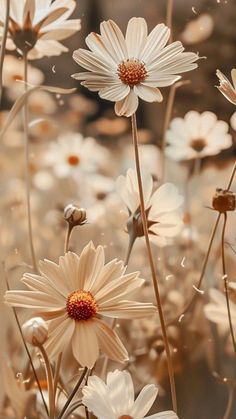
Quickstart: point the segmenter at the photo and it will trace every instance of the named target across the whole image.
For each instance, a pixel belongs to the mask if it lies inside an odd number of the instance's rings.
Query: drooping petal
[[[124,362],[128,360],[128,354],[124,346],[116,333],[104,323],[97,319],[93,322],[95,332],[98,340],[99,346],[104,353],[111,359],[118,362]]]
[[[72,348],[74,356],[81,366],[85,367],[92,368],[98,358],[99,354],[98,340],[93,326],[94,320],[88,320],[86,321],[80,321],[76,322],[74,332],[72,339]]]
[[[49,335],[48,339],[44,345],[50,359],[54,359],[58,354],[63,352],[65,345],[70,344],[72,336],[74,332],[75,322],[67,317],[67,314],[54,320],[51,320],[49,324]]]
[[[124,84],[119,81],[117,81],[117,82],[110,86],[102,88],[99,92],[99,96],[104,99],[106,99],[115,102],[123,100],[128,95],[130,91],[130,87],[129,86]]]
[[[138,107],[138,97],[135,93],[133,89],[132,90],[131,88],[129,93],[123,100],[116,102],[115,107],[115,111],[118,116],[124,116],[129,117],[135,113]]]
[[[140,83],[139,85],[135,86],[134,87],[134,91],[139,97],[145,101],[150,102],[161,102],[163,101],[163,97],[159,89],[157,88],[148,86],[144,84]]]

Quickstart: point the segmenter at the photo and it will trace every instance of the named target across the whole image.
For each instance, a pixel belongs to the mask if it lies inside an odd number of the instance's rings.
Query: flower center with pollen
[[[80,161],[80,158],[76,155],[69,155],[67,158],[67,160],[68,164],[72,166],[76,166],[79,165]]]
[[[146,79],[147,73],[146,69],[144,64],[138,60],[134,59],[129,59],[119,64],[117,72],[120,79],[123,83],[127,85],[132,86],[136,85],[142,82]]]
[[[190,146],[193,149],[197,152],[201,152],[205,147],[206,145],[206,141],[204,139],[198,138],[200,139],[195,139],[191,141]]]
[[[94,298],[90,292],[81,290],[78,290],[73,292],[67,297],[66,308],[69,317],[75,320],[87,320],[95,316],[97,312],[98,308],[98,306]]]
[[[121,415],[123,416],[119,417],[119,419],[132,419],[134,418],[128,415]]]

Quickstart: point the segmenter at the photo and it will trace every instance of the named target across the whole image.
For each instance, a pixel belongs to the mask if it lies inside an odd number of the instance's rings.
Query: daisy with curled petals
[[[165,183],[153,193],[153,183],[152,176],[146,172],[142,175],[144,190],[144,200],[149,236],[150,240],[155,244],[159,246],[163,246],[167,244],[167,237],[174,237],[181,230],[183,223],[180,214],[180,208],[183,202],[183,198],[178,192],[176,187],[170,183]],[[117,191],[128,208],[129,218],[127,225],[128,229],[132,228],[135,237],[140,237],[144,236],[143,226],[141,217],[138,185],[136,173],[134,169],[128,169],[126,177],[120,176],[117,180]]]
[[[169,129],[166,136],[167,140],[166,155],[170,158],[177,161],[195,159],[219,154],[223,150],[232,146],[232,137],[228,132],[229,126],[225,121],[217,120],[217,116],[213,113],[208,111],[201,113],[201,114],[195,111],[190,111],[182,118],[175,118],[171,121]]]
[[[233,84],[227,79],[223,73],[219,70],[216,71],[216,74],[219,79],[220,85],[218,86],[217,87],[220,92],[226,97],[228,101],[235,105],[236,105],[236,69],[232,69],[231,74],[231,76]]]
[[[114,21],[110,20],[102,22],[100,26],[101,34],[91,33],[86,37],[86,43],[91,51],[80,49],[74,51],[73,58],[79,65],[89,71],[71,75],[78,80],[83,80],[82,85],[93,91],[98,91],[101,98],[116,102],[115,111],[117,115],[132,116],[138,107],[138,97],[148,102],[160,102],[164,99],[158,87],[169,86],[181,78],[180,74],[194,69],[198,66],[195,61],[199,58],[197,54],[189,52],[185,52],[182,43],[178,41],[166,46],[170,35],[170,29],[163,24],[158,24],[148,36],[146,19],[133,17],[128,23],[125,37]]]
[[[128,354],[118,336],[106,323],[101,320],[101,316],[129,319],[142,317],[154,314],[157,308],[149,303],[142,303],[126,299],[143,284],[144,280],[139,277],[139,272],[125,274],[126,269],[121,261],[113,260],[106,264],[103,246],[96,247],[90,242],[83,250],[80,256],[70,252],[61,257],[58,264],[48,260],[41,261],[39,267],[41,275],[25,273],[21,281],[28,286],[29,290],[7,291],[5,298],[8,305],[34,309],[38,315],[49,321],[48,339],[45,344],[45,348],[51,358],[61,353],[66,345],[71,345],[74,356],[81,366],[92,368],[99,355],[99,347],[110,358],[121,363],[128,359]]]
[[[46,56],[60,55],[60,54],[69,50],[59,41],[67,38],[80,29],[80,19],[68,19],[74,10],[77,2],[74,0],[10,0],[10,13],[8,30],[6,48],[10,50],[18,49],[22,54],[27,53],[28,59],[37,59]],[[0,0],[0,44],[3,34],[3,30],[6,11],[6,0]]]
[[[88,383],[83,389],[83,404],[99,419],[178,419],[177,415],[172,411],[165,411],[149,416],[144,416],[148,413],[154,402],[158,393],[158,389],[154,384],[146,385],[139,394],[135,401],[135,395],[134,388],[131,376],[128,372],[116,370],[108,373],[106,383],[96,376],[90,376],[88,379]]]

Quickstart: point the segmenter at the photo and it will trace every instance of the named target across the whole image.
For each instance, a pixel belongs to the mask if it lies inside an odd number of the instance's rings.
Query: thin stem
[[[54,392],[54,383],[52,370],[49,359],[43,345],[40,345],[39,348],[43,357],[45,365],[46,374],[47,378],[48,389],[49,401],[49,418],[51,419],[55,419],[55,411]]]
[[[44,398],[40,383],[35,369],[31,355],[24,338],[16,310],[13,306],[12,308],[13,312],[17,325],[23,344],[29,360],[33,373],[34,377],[40,393],[44,407],[48,417],[48,410],[47,405]],[[4,277],[6,284],[8,290],[10,290],[9,283],[7,278],[6,273],[4,266],[3,267]]]
[[[58,356],[58,358],[56,364],[55,372],[54,377],[54,404],[56,400],[57,385],[58,386],[60,371],[62,357],[62,353],[61,352]]]
[[[171,43],[173,40],[172,25],[173,9],[173,0],[167,0],[167,6],[166,19],[166,23],[167,27],[169,27],[171,32],[170,33],[170,37],[168,43]]]
[[[74,402],[68,410],[65,416],[64,415],[64,419],[68,418],[78,407],[83,406],[83,404],[80,400],[79,402]]]
[[[224,414],[223,419],[229,419],[232,410],[234,398],[234,389],[232,385],[229,385],[228,388],[228,400],[225,413]]]
[[[65,239],[64,248],[64,253],[68,252],[69,246],[69,242],[71,234],[73,227],[72,228],[71,224],[68,223],[67,228]]]
[[[226,270],[225,251],[225,242],[224,244],[225,236],[225,232],[227,221],[227,212],[226,212],[222,215],[224,215],[224,221],[222,231],[221,243],[222,263],[223,276],[225,292],[226,301],[228,317],[229,321],[230,334],[231,334],[232,341],[235,354],[236,356],[236,345],[234,333],[231,314],[229,297],[228,286],[228,280]]]
[[[180,81],[171,86],[168,97],[165,115],[161,142],[161,166],[162,172],[161,179],[161,183],[163,183],[165,178],[165,155],[166,141],[166,137],[167,129],[168,129],[172,114],[175,99],[176,91],[180,86],[186,85],[190,83],[190,80],[186,80],[184,81]]]
[[[29,143],[28,120],[28,105],[27,100],[24,105],[23,112],[24,131],[25,143],[25,172],[26,194],[27,212],[28,228],[29,240],[32,262],[33,268],[36,273],[38,271],[37,266],[34,247],[33,240],[32,222],[31,215],[30,191],[30,185],[29,156]],[[23,55],[24,63],[24,74],[25,90],[27,90],[28,70],[28,65],[27,54],[25,51]]]
[[[124,264],[126,266],[128,265],[131,253],[135,242],[136,238],[135,234],[131,233],[129,235],[129,242],[127,251]]]
[[[235,162],[233,167],[231,175],[226,189],[228,191],[230,188],[234,179],[235,174],[236,170],[236,162]]]
[[[80,377],[76,385],[69,396],[66,403],[65,404],[63,408],[58,417],[58,419],[62,419],[64,414],[69,406],[70,404],[77,392],[87,373],[88,369],[89,368],[85,367],[83,372]]]
[[[173,409],[177,413],[177,402],[175,385],[174,374],[171,356],[167,335],[165,323],[159,291],[155,267],[152,254],[149,238],[147,222],[145,207],[143,190],[140,164],[138,144],[136,116],[134,113],[131,117],[133,143],[134,147],[136,170],[137,174],[140,202],[140,207],[142,219],[144,233],[146,245],[148,256],[152,277],[153,284],[157,306],[158,311],[160,319],[161,327],[167,360],[167,364],[169,376]]]
[[[1,103],[3,86],[3,67],[5,52],[6,43],[7,39],[8,25],[9,21],[10,9],[10,0],[6,0],[6,9],[4,26],[3,31],[2,39],[1,43],[0,58],[0,105]]]

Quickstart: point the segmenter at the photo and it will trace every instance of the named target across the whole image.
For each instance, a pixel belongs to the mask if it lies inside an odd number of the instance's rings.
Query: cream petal
[[[94,365],[99,355],[99,350],[97,337],[93,327],[94,321],[92,320],[88,320],[86,321],[81,321],[75,322],[75,328],[74,333],[72,339],[72,348],[74,356],[81,366],[91,369]]]
[[[46,278],[47,282],[51,285],[51,287],[58,289],[59,292],[66,297],[71,290],[70,285],[70,279],[67,278],[67,275],[64,274],[62,265],[61,263],[62,259],[60,257],[59,262],[59,266],[55,263],[51,261],[46,259],[42,261],[39,262],[39,269],[42,276]]]
[[[155,59],[151,56],[147,67],[148,71],[153,70],[159,70],[164,66],[169,63],[173,62],[179,54],[180,54],[184,51],[184,47],[180,41],[175,41],[167,46],[163,49],[162,50],[158,50],[158,52]]]
[[[116,414],[116,417],[120,417],[124,414],[129,415],[129,414],[134,403],[134,388],[131,376],[127,371],[120,371],[116,370],[113,372],[109,372],[107,375],[107,390],[109,397],[110,402]],[[122,399],[122,404],[121,402]]]
[[[101,23],[100,28],[102,40],[105,46],[108,51],[111,51],[112,56],[114,57],[118,64],[124,60],[128,58],[127,50],[124,37],[121,31],[114,21],[110,20]]]
[[[119,81],[117,81],[113,85],[104,88],[99,91],[99,95],[101,98],[115,102],[122,100],[128,95],[130,91],[130,87],[129,86],[124,84]]]
[[[99,305],[99,307],[103,307],[103,305],[111,301],[119,300],[124,297],[132,293],[137,289],[143,285],[144,281],[143,279],[139,278],[139,272],[130,273],[125,275],[110,282],[99,290],[94,296]]]
[[[172,75],[166,74],[161,74],[158,72],[153,71],[149,73],[148,74],[148,75],[143,84],[144,84],[151,87],[164,87],[169,86],[173,84],[177,81],[181,79],[181,76]]]
[[[106,76],[110,76],[111,71],[110,70],[109,66],[97,56],[93,53],[89,51],[82,49],[78,49],[73,52],[73,58],[76,62],[78,64],[83,67],[87,70],[93,72],[97,72],[101,75],[103,74]]]
[[[145,101],[150,102],[161,102],[163,101],[163,97],[159,89],[157,88],[151,87],[141,83],[140,85],[134,86],[134,91],[139,97]]]
[[[174,411],[165,411],[149,416],[148,416],[144,419],[178,419],[178,417]]]
[[[236,88],[236,69],[235,68],[231,70],[231,76],[234,88],[235,90]]]
[[[16,291],[11,290],[6,292],[5,297],[5,302],[11,306],[28,308],[39,309],[43,311],[49,311],[55,308],[61,308],[60,303],[56,298],[54,298],[50,295],[41,292],[27,291],[20,290]]]
[[[84,284],[82,288],[93,293],[93,286],[97,284],[102,270],[104,266],[105,261],[104,248],[101,246],[99,246],[95,249],[91,243],[86,246],[87,250],[83,252],[80,257],[80,272],[81,284],[84,277]]]
[[[157,396],[158,392],[158,390],[156,386],[152,384],[148,385],[147,385],[142,389],[134,403],[133,408],[131,412],[131,416],[138,419],[144,418],[152,406]]]
[[[65,316],[64,316],[52,321],[49,324],[50,329],[49,333],[49,337],[44,345],[45,349],[48,354],[50,359],[55,358],[58,354],[62,353],[64,349],[67,345],[71,344],[71,340],[74,332],[75,327],[75,323],[73,320],[69,319]]]
[[[217,121],[217,119],[216,115],[212,112],[207,111],[205,112],[201,113],[199,122],[200,124],[200,138],[205,138],[205,137],[214,127]]]
[[[177,235],[181,230],[183,225],[183,222],[178,214],[174,213],[163,214],[162,216],[157,218],[157,223],[150,227],[150,231],[154,233],[155,234],[166,237],[173,237]]]
[[[93,412],[98,418],[111,419],[118,419],[114,412],[113,407],[110,402],[109,397],[106,386],[103,381],[99,378],[95,376],[90,376],[88,379],[88,385],[83,387],[82,391],[83,395],[83,401],[84,405],[88,407],[89,411]]]
[[[153,304],[149,303],[142,303],[130,301],[118,301],[104,304],[99,311],[99,313],[105,316],[115,318],[125,319],[144,318],[145,316],[149,316],[157,313],[157,308]]]
[[[124,116],[129,117],[135,113],[137,109],[138,105],[138,98],[133,89],[131,89],[129,94],[122,100],[117,102],[115,105],[115,111],[118,116]]]
[[[127,47],[128,56],[131,57],[138,59],[140,58],[140,54],[146,42],[147,38],[147,25],[145,20],[146,19],[133,17],[129,21],[127,27],[125,39]]]
[[[108,283],[120,277],[125,273],[126,267],[124,267],[124,265],[123,261],[117,261],[117,259],[115,259],[104,265],[104,266],[101,271],[98,281],[95,281],[97,282],[93,284],[93,293],[95,296],[99,289],[102,289]]]
[[[182,148],[180,145],[179,147],[175,146],[167,146],[165,152],[165,153],[167,157],[176,161],[187,160],[199,157],[198,153],[193,150],[194,149],[186,148]]]
[[[185,115],[184,119],[188,134],[189,134],[189,138],[200,138],[200,113],[199,113],[195,111],[190,111]]]
[[[118,362],[122,362],[122,363],[128,360],[128,354],[125,348],[116,333],[104,323],[97,319],[94,323],[94,329],[98,340],[99,346],[104,353],[111,359]]]
[[[47,280],[47,279],[41,276],[32,274],[25,273],[22,279],[22,281],[30,290],[43,292],[49,294],[54,298],[56,297],[56,298],[61,305],[63,305],[65,301],[65,297],[63,293],[61,293],[59,289],[55,286],[51,285]]]
[[[85,41],[87,45],[93,53],[95,53],[101,60],[105,60],[106,61],[108,65],[110,65],[114,72],[115,71],[117,70],[117,62],[114,58],[110,52],[106,47],[102,39],[101,35],[93,32],[86,37]]]
[[[164,212],[170,212],[177,209],[182,205],[183,201],[183,196],[179,194],[177,189],[174,184],[170,183],[165,183],[156,190],[152,196],[150,201],[151,205],[149,214],[149,218],[155,220],[157,219],[158,215],[160,215]]]
[[[41,37],[42,40],[56,40],[58,41],[63,40],[71,36],[77,31],[80,29],[80,21],[78,20],[77,24],[73,19],[73,23],[70,28],[64,28],[60,27],[57,29],[51,30],[47,32],[42,34]]]
[[[162,50],[166,44],[168,40],[170,35],[170,31],[168,27],[163,24],[158,24],[151,32],[148,36],[146,44],[142,52],[141,56],[141,60],[144,61],[148,66],[150,62],[156,61],[156,58],[159,54],[160,50]]]

